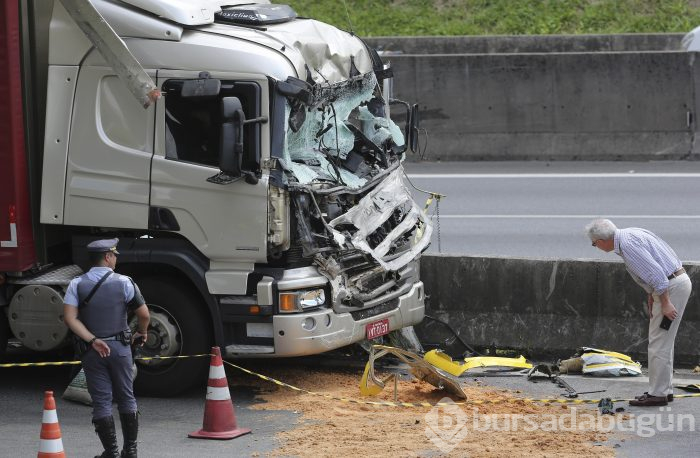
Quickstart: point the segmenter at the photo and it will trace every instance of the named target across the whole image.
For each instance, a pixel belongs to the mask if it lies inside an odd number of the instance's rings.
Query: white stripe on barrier
[[[228,387],[207,387],[206,400],[231,400],[230,393]]]
[[[42,439],[40,443],[39,452],[48,453],[57,453],[63,451],[62,439]]]
[[[211,379],[219,379],[226,378],[226,374],[223,365],[217,366],[212,366],[214,365],[210,366],[209,377]]]
[[[44,410],[43,414],[43,418],[42,422],[46,424],[58,423],[57,415],[56,410],[52,409],[53,410]]]

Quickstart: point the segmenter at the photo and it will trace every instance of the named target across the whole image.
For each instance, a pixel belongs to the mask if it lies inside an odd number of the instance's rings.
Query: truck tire
[[[148,338],[143,346],[137,350],[136,356],[177,356],[203,354],[210,354],[212,335],[210,320],[204,312],[203,301],[190,290],[178,285],[176,280],[159,277],[147,277],[136,281],[147,303],[151,316]],[[134,389],[137,394],[150,396],[163,397],[173,396],[197,384],[206,387],[209,358],[200,358],[168,359],[161,361],[137,361],[138,374],[134,382]],[[136,324],[136,318],[131,318],[130,324],[133,330]]]
[[[9,323],[4,309],[0,309],[0,359],[3,359],[6,353],[9,336],[10,330]]]

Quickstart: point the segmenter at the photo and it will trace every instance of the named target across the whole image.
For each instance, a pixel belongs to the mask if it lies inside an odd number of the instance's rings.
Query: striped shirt
[[[671,247],[660,238],[650,231],[639,228],[616,229],[614,236],[614,251],[623,258],[628,271],[636,282],[648,293],[659,295],[665,292],[669,285],[668,276],[682,267],[682,263]]]

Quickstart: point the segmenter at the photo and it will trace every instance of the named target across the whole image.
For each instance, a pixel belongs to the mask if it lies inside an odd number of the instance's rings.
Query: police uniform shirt
[[[146,303],[139,292],[130,277],[114,273],[111,276],[116,276],[118,280],[122,282],[124,290],[124,299],[126,303],[131,302],[134,298],[141,299],[140,305]],[[82,280],[82,276],[73,279],[69,285],[64,298],[64,303],[68,305],[77,307],[79,305],[78,290],[78,285]],[[93,267],[88,271],[87,275],[90,280],[97,282],[108,272],[113,272],[109,267]]]

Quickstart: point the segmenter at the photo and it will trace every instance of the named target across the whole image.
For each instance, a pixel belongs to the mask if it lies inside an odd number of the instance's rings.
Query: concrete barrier
[[[646,294],[630,277],[622,262],[475,257],[446,255],[427,255],[421,259],[421,274],[428,297],[426,314],[450,323],[462,339],[473,346],[518,349],[538,357],[568,357],[583,345],[624,352],[642,360],[646,359],[648,325]],[[700,355],[698,333],[700,329],[700,296],[693,290],[677,336],[675,351],[676,362],[697,365]],[[427,319],[416,328],[419,336],[428,347],[438,345],[456,354],[464,350],[444,327]],[[696,289],[700,282],[700,264],[685,264]]]
[[[695,140],[697,127],[696,117],[700,107],[700,70],[694,54],[679,51],[681,35],[629,35],[554,37],[477,37],[375,38],[367,41],[384,52],[396,75],[394,89],[396,98],[419,103],[423,126],[428,132],[428,161],[483,160],[635,160],[700,158]]]

